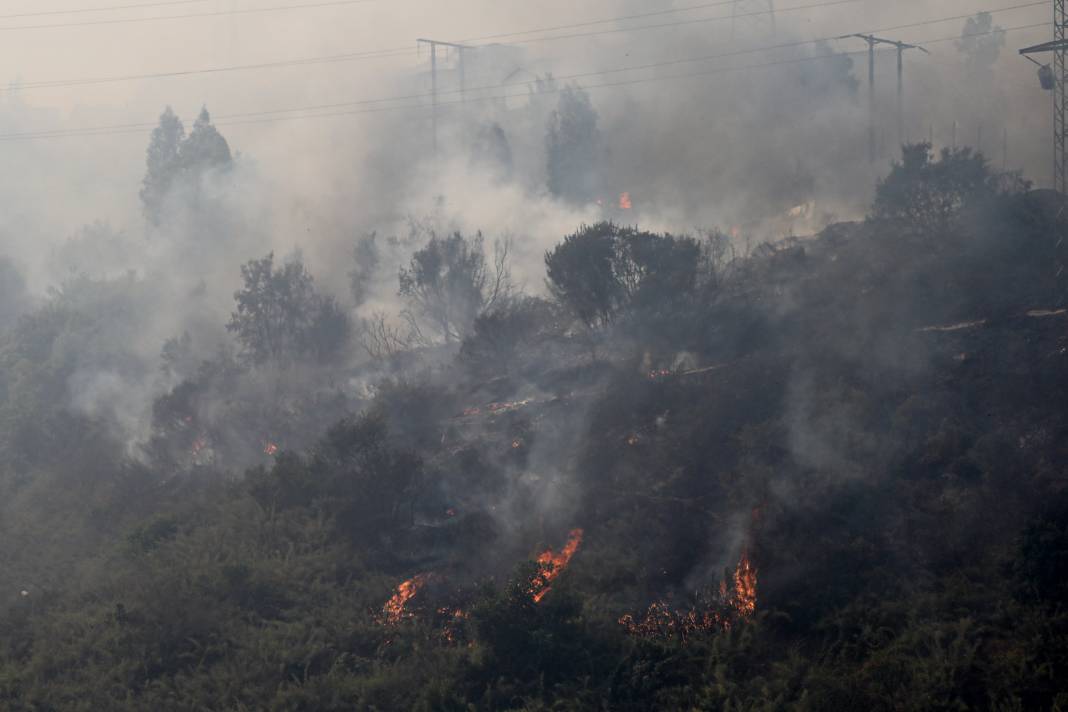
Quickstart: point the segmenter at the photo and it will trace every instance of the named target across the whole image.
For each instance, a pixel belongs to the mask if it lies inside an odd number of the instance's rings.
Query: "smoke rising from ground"
[[[18,32],[9,48],[12,84],[0,103],[0,133],[154,122],[171,105],[189,130],[204,106],[233,153],[232,165],[205,167],[167,191],[159,221],[147,220],[139,196],[151,130],[2,142],[9,159],[0,173],[0,257],[9,258],[4,287],[13,295],[0,313],[0,325],[48,299],[49,289],[129,318],[88,324],[92,348],[72,349],[65,397],[76,412],[112,420],[132,454],[149,451],[157,399],[198,375],[205,360],[240,357],[240,347],[227,329],[244,264],[273,252],[277,262],[302,261],[321,296],[335,298],[356,327],[373,320],[421,352],[407,375],[432,372],[453,356],[434,334],[412,337],[411,305],[399,296],[397,274],[432,237],[483,235],[487,250],[508,244],[510,276],[516,287],[532,296],[545,294],[545,253],[580,226],[606,219],[679,234],[718,227],[731,237],[736,252],[864,216],[876,182],[898,153],[893,54],[877,53],[877,162],[868,163],[867,61],[861,40],[803,41],[973,12],[973,2],[856,3],[797,12],[781,7],[774,36],[760,17],[730,19],[727,6],[559,31],[564,34],[718,17],[716,21],[552,41],[502,41],[466,53],[467,102],[461,103],[456,52],[439,54],[440,106],[435,137],[430,105],[427,49],[414,53],[415,36],[448,40],[672,9],[672,3],[601,2],[575,9],[562,3],[525,7],[431,8],[424,3],[304,11],[290,16],[238,15],[213,23],[195,20],[99,30],[117,41],[103,44],[90,28],[39,30],[55,41],[108,46],[82,65],[44,56]],[[932,139],[935,146],[978,144],[999,168],[1007,136],[1008,165],[1042,179],[1047,169],[1045,96],[1012,52],[943,42],[907,56],[904,139]],[[323,410],[331,414],[360,406],[381,373],[356,334],[345,346],[337,375],[297,367],[283,375],[267,369],[246,377],[235,392],[270,401],[277,410],[242,433],[223,428],[246,449],[225,464],[236,467],[263,458],[259,440],[272,444],[269,424],[289,414],[306,391],[344,402]],[[357,61],[67,88],[19,88],[19,81],[128,74],[132,58],[153,57],[140,71],[150,72],[337,54],[405,45],[412,54]],[[848,409],[813,418],[816,387],[801,375],[791,391],[792,446],[800,462],[854,478],[850,457],[832,446],[849,427]],[[413,95],[419,99],[348,107],[352,115],[272,121],[240,114]],[[538,444],[530,455],[542,481],[540,512],[556,508],[553,469],[560,446]],[[355,247],[374,233],[377,257],[358,304],[350,293]],[[216,427],[233,418],[232,404],[213,399],[211,378],[204,376],[194,412]],[[948,38],[986,24],[961,20],[899,31],[906,41]],[[992,18],[1005,28],[1041,20],[1036,9]],[[512,397],[545,393],[533,384],[513,384]],[[528,492],[514,489],[501,502],[520,508]],[[160,359],[167,345],[182,345],[177,358]],[[311,428],[282,445],[307,445]],[[1008,47],[1035,34],[1008,32]]]

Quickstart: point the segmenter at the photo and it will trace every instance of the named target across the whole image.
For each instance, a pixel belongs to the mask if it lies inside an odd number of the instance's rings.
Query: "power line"
[[[628,28],[618,28],[563,35],[556,35],[511,41],[507,44],[525,44],[539,42],[583,38],[608,34],[624,33],[728,20],[768,14],[771,10],[727,16],[717,16],[709,18],[699,18],[652,25],[644,25]],[[880,29],[872,32],[885,32],[945,22],[962,20],[973,17],[975,13],[965,14]],[[822,8],[865,1],[863,0],[832,0],[832,1],[788,8],[780,8],[774,11],[778,13]],[[991,13],[1002,12],[1046,5],[1048,0],[1035,1],[987,11]],[[773,46],[771,49],[809,44],[813,42],[834,40],[836,36],[819,39]],[[478,37],[462,40],[466,42],[477,41]],[[762,51],[769,48],[765,47],[746,51]]]
[[[580,78],[587,76],[619,72],[632,71],[699,62],[782,49],[792,49],[808,45],[835,41],[840,35],[748,48],[689,58],[678,59],[633,66],[559,78],[565,79]],[[872,34],[936,24],[970,18],[972,14],[933,19],[905,25],[872,29],[865,32],[865,34]],[[991,14],[1026,8],[1046,5],[1048,0],[1038,0],[1023,4],[987,10]],[[1045,25],[1050,23],[1040,23]]]
[[[268,68],[349,61],[371,58],[406,56],[414,53],[412,49],[399,47],[364,52],[303,59],[287,60],[199,69],[93,78],[51,80],[23,83],[7,88],[0,88],[0,93],[32,89],[104,84],[129,81]],[[470,41],[528,34],[541,31],[605,23],[619,20],[693,10],[727,4],[723,1],[683,8],[620,17],[561,26],[479,37]],[[690,19],[681,23],[670,23],[665,25],[643,26],[623,30],[617,29],[602,31],[606,33],[651,29],[734,18],[728,17]],[[865,1],[861,0],[831,0],[827,2],[793,8],[789,10],[804,10]],[[525,40],[529,42],[556,39],[564,39],[564,37],[548,37]]]
[[[137,4],[117,5],[75,9],[28,12],[0,15],[0,19],[10,19],[41,16],[64,15],[80,14],[96,12],[148,8],[179,5],[202,4],[211,0],[166,0],[162,1]]]
[[[34,30],[90,26],[140,23],[195,18],[250,14],[340,6],[345,6],[372,2],[376,0],[325,0],[320,2],[298,5],[282,5],[260,8],[248,8],[162,16],[135,18],[122,18],[49,24],[9,26],[0,26],[0,31]]]
[[[637,14],[621,16],[600,20],[589,21],[508,33],[501,33],[468,38],[460,41],[464,42],[471,42],[498,39],[542,32],[551,32],[608,23],[668,14],[674,14],[701,9],[730,5],[736,0],[722,0],[715,2]]]
[[[57,80],[46,80],[24,83],[5,89],[0,87],[0,93],[33,89],[102,84],[138,80],[163,78],[235,71],[349,61],[361,59],[412,55],[414,51],[408,47],[399,47],[322,57],[278,61],[190,70],[126,75],[106,77]],[[642,17],[695,10],[728,4],[734,0],[721,1],[683,8],[618,17],[560,26],[478,37],[464,42],[522,35],[537,32],[585,26]],[[732,17],[694,18],[685,22],[623,29],[613,29],[591,34],[626,32],[727,19]],[[789,10],[804,10],[865,1],[861,0],[831,0],[827,2],[793,8]],[[567,38],[563,37],[547,37],[524,40],[528,42]]]
[[[317,57],[175,71],[90,78],[50,80],[23,83],[7,88],[0,87],[0,93],[45,88],[57,88],[174,77],[296,66],[415,55],[416,51],[409,47],[396,47],[369,51]],[[469,42],[530,34],[535,32],[574,28],[636,18],[702,9],[729,4],[735,0],[721,1],[661,11],[616,17],[552,27],[475,37],[462,41]],[[601,31],[579,35],[555,36],[536,38],[514,43],[533,42],[610,33],[629,32],[734,18],[730,17],[698,18],[678,23]],[[813,41],[804,41],[742,51],[742,53],[800,46]],[[839,2],[831,2],[791,8],[795,10],[833,6]],[[998,12],[1041,4],[1034,3],[991,11]],[[928,22],[923,24],[961,19],[968,16],[957,16]],[[734,54],[728,53],[711,56],[717,58]],[[850,3],[863,0],[844,0]],[[881,32],[888,29],[875,30]]]
[[[216,116],[215,126],[227,126],[313,118],[324,118],[402,110],[431,110],[431,106],[424,104],[410,104],[406,105],[381,107],[288,116],[272,116],[279,113],[315,110],[311,107]],[[0,135],[0,141],[8,141],[30,139],[112,135],[131,133],[142,133],[147,129],[154,128],[158,123],[132,123],[109,126]],[[624,86],[668,79],[678,79],[822,60],[849,55],[859,55],[861,51],[777,61],[763,64],[734,67],[724,67],[681,75],[625,80],[607,83],[586,85],[583,89],[594,89]],[[497,101],[512,98],[521,98],[529,96],[528,92],[474,97],[466,100],[470,102]],[[337,107],[401,100],[397,98],[387,99],[383,98],[333,105]],[[460,106],[464,101],[457,99],[439,102],[439,106]],[[543,88],[542,94],[555,94],[564,91],[564,87]],[[332,105],[322,105],[326,108]]]
[[[425,104],[415,104],[334,111],[328,110],[426,98],[430,94],[414,94],[341,103],[222,115],[217,116],[217,125],[239,125],[298,119],[335,117],[400,110],[427,109]],[[585,89],[611,88],[667,80],[706,76],[725,73],[831,59],[838,57],[867,54],[867,50],[859,52],[849,52],[783,60],[761,64],[716,68],[683,74],[625,80],[585,85]],[[0,135],[2,141],[141,133],[158,125],[153,122],[124,124],[76,129],[61,129]],[[619,68],[571,75],[557,78],[563,80],[636,70],[638,68]],[[528,92],[474,97],[466,101],[495,101],[529,96]],[[994,31],[917,41],[927,45],[969,37],[990,35]],[[1007,32],[1048,26],[1050,22],[1046,22],[994,30]],[[522,82],[468,89],[472,91],[527,85],[531,82]],[[439,101],[439,106],[461,105],[463,100]],[[311,111],[326,112],[288,116],[278,116],[282,114]],[[563,92],[563,87],[542,90],[546,94]],[[668,62],[655,66],[665,66],[678,62]],[[941,20],[933,20],[926,24],[935,24]],[[808,43],[815,43],[823,40],[812,40]],[[444,91],[440,93],[457,93],[453,91]],[[651,67],[645,64],[642,69]]]
[[[370,50],[365,52],[286,60],[188,70],[91,78],[54,80],[45,80],[19,84],[6,88],[0,87],[0,93],[32,89],[92,85],[141,80],[167,78],[203,74],[222,73],[236,71],[330,63],[378,58],[387,58],[414,54],[414,50],[408,48],[397,49]]]
[[[705,18],[699,18],[652,25],[646,25],[630,28],[618,28],[563,35],[557,35],[510,41],[509,44],[525,44],[539,42],[583,38],[608,34],[626,33],[642,30],[660,29],[665,28],[722,21],[733,21],[739,18],[760,16],[770,13],[779,13],[815,9],[862,2],[866,0],[830,0],[832,1],[772,10],[766,10]]]

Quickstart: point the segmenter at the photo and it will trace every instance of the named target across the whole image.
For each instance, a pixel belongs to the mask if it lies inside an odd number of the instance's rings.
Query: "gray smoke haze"
[[[267,254],[300,255],[321,290],[347,303],[353,248],[358,238],[376,232],[385,248],[368,300],[352,316],[399,315],[396,274],[419,245],[403,241],[413,220],[424,226],[417,241],[457,231],[510,242],[512,278],[531,294],[543,291],[543,253],[574,228],[606,217],[656,230],[690,231],[718,226],[743,239],[772,240],[863,215],[876,180],[897,151],[893,54],[878,53],[878,162],[867,162],[867,70],[862,41],[798,42],[977,12],[986,7],[966,0],[850,3],[804,10],[780,7],[775,36],[760,17],[730,19],[729,5],[513,37],[465,53],[469,101],[460,105],[457,53],[439,55],[441,103],[436,153],[432,137],[427,49],[416,52],[416,37],[455,41],[685,7],[672,2],[504,3],[376,2],[284,12],[243,13],[251,4],[228,0],[209,9],[236,11],[230,16],[5,31],[0,61],[10,85],[0,98],[0,135],[145,123],[144,129],[0,142],[0,252],[18,272],[2,278],[22,310],[72,279],[110,280],[116,307],[132,311],[127,333],[99,336],[121,345],[133,365],[83,353],[70,385],[72,405],[87,413],[109,412],[140,440],[154,398],[179,380],[158,369],[162,344],[188,333],[195,355],[204,359],[234,344],[225,329],[244,262]],[[1030,66],[1009,50],[977,60],[950,41],[939,41],[927,55],[907,54],[905,139],[980,144],[1000,167],[1003,137],[1008,137],[1008,164],[1043,182],[1048,174],[1048,111]],[[189,127],[204,105],[237,156],[231,172],[205,174],[197,190],[212,208],[190,213],[176,208],[160,228],[147,226],[138,198],[151,126],[169,104]],[[566,86],[587,90],[597,118],[596,201],[565,202],[547,190],[546,128]],[[390,57],[64,87],[34,87],[33,82],[156,73],[406,48]],[[958,20],[888,32],[892,37],[918,43],[959,37],[966,22]],[[315,110],[324,117],[252,113],[415,95],[417,99]],[[1047,10],[1037,7],[994,15],[994,25],[1009,28],[1043,21]],[[186,9],[93,13],[92,20],[186,14]],[[79,15],[1,21],[12,27],[86,20]],[[1008,32],[1008,47],[1045,39],[1046,29]],[[686,21],[692,24],[593,35],[587,33]],[[5,4],[12,14],[44,9],[35,1]],[[540,41],[549,34],[583,36]],[[634,207],[619,207],[625,192]]]

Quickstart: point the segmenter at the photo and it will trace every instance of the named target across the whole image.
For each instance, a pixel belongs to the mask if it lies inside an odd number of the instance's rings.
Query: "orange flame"
[[[409,600],[422,590],[431,578],[431,574],[419,574],[411,579],[404,581],[397,588],[397,592],[383,605],[381,622],[391,625],[395,625],[410,614],[406,615],[404,609]]]
[[[732,605],[742,618],[750,618],[756,610],[757,592],[757,573],[750,560],[747,551],[743,552],[734,574],[734,592]]]
[[[568,541],[562,550],[557,554],[551,548],[540,554],[537,561],[541,569],[531,584],[530,593],[535,603],[539,603],[551,590],[550,583],[562,573],[581,544],[584,532],[581,528],[575,528],[569,534]]]
[[[624,210],[628,210],[632,209],[632,203],[631,198],[629,192],[624,192],[620,195],[619,202],[619,208]]]
[[[719,592],[719,602],[710,602],[701,610],[692,606],[682,609],[674,609],[663,601],[654,602],[640,619],[628,614],[619,618],[618,623],[632,636],[650,639],[663,639],[678,638],[683,641],[698,633],[729,630],[734,622],[750,618],[755,613],[757,597],[757,580],[756,571],[746,551],[744,551],[732,576],[720,583]]]
[[[263,451],[265,455],[272,456],[276,455],[279,451],[279,446],[272,442],[268,441],[264,443]]]

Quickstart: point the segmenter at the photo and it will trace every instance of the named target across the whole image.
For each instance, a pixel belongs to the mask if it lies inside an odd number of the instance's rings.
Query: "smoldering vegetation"
[[[305,206],[286,202],[287,185],[228,139],[204,108],[190,125],[168,107],[149,138],[142,182],[125,197],[141,211],[137,219],[91,221],[40,251],[17,239],[0,259],[0,706],[14,710],[238,710],[1061,709],[1066,703],[1068,514],[1065,399],[1068,395],[1068,203],[972,148],[907,142],[880,172],[855,157],[866,148],[859,112],[853,59],[827,43],[793,52],[781,75],[735,81],[717,106],[698,92],[687,111],[659,118],[627,96],[603,100],[576,81],[538,74],[515,106],[493,101],[441,114],[438,153],[410,137],[426,117],[377,126],[351,196],[335,185]],[[990,15],[970,19],[959,49],[973,88],[987,85],[1001,44],[969,37],[992,29]],[[741,127],[784,130],[765,142],[731,142]],[[804,121],[765,111],[774,97]]]

